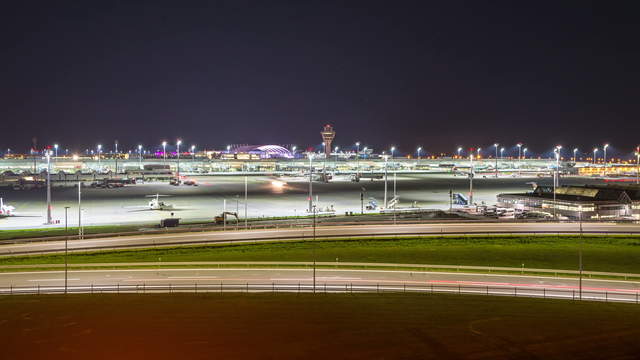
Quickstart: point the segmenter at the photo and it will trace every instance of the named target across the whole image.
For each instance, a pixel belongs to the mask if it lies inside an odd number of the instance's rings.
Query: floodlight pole
[[[387,158],[385,155],[384,160],[385,158],[385,164],[384,171],[385,169],[384,178],[384,202],[383,202],[385,210],[387,207],[387,186],[388,188],[387,181],[388,176],[387,165]]]
[[[51,212],[52,208],[51,201],[51,183],[50,174],[51,170],[50,161],[50,150],[47,149],[46,157],[47,159],[47,198],[46,196],[47,202],[47,224],[52,224],[52,216]]]
[[[316,256],[315,252],[316,232],[316,205],[314,204],[312,209],[313,213],[313,240],[312,249],[313,257],[313,293],[317,292],[316,291]]]
[[[64,286],[65,288],[64,293],[67,294],[68,284],[68,262],[67,258],[68,254],[68,212],[69,206],[64,206],[65,212],[65,277]]]
[[[83,236],[82,226],[81,211],[81,181],[79,181],[78,184],[78,239],[82,240]]]
[[[474,174],[473,155],[473,151],[470,151],[470,163],[469,182],[470,186],[469,195],[469,201],[468,205],[471,206],[473,203],[473,182]]]
[[[313,157],[311,153],[308,154],[309,160],[309,202],[309,206],[308,210],[309,212],[313,211],[313,186],[312,188],[313,181],[312,176],[313,178],[313,172],[312,159]]]
[[[582,205],[580,205],[579,208],[579,219],[580,235],[579,256],[579,299],[582,300],[582,283],[583,263],[582,254],[583,240],[583,236],[582,215]]]
[[[245,225],[245,229],[249,228],[248,227],[248,217],[247,213],[248,201],[248,178],[245,174],[244,183],[245,187],[244,198],[244,211]]]
[[[637,149],[636,155],[637,159],[636,180],[636,184],[640,184],[640,145]]]

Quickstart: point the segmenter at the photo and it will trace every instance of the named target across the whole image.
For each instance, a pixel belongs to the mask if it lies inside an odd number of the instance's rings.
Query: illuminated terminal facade
[[[557,215],[573,219],[581,218],[586,220],[591,219],[616,218],[640,218],[640,185],[632,184],[608,184],[604,185],[562,186],[556,189],[554,202],[554,191],[553,186],[536,186],[532,192],[512,194],[499,194],[497,198],[499,206],[516,209],[522,211],[534,211],[546,213],[550,215],[554,215],[554,207]]]

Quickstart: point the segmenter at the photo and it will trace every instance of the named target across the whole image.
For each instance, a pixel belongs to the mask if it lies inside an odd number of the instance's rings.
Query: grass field
[[[30,358],[63,359],[97,358],[104,359],[321,359],[373,359],[392,358],[415,359],[634,359],[640,351],[640,306],[628,304],[577,302],[536,299],[446,295],[348,294],[170,294],[138,295],[118,295],[18,296],[0,298],[0,335],[3,340],[0,359]]]
[[[576,270],[578,259],[579,238],[572,236],[531,237],[527,236],[501,237],[467,237],[379,239],[368,240],[299,242],[199,246],[151,249],[74,253],[69,256],[69,263],[93,263],[198,261],[311,261],[314,251],[317,261],[364,262],[490,266],[515,267],[539,268]],[[623,236],[586,236],[584,240],[583,250],[584,270],[591,271],[640,273],[640,238]],[[64,263],[63,255],[0,257],[0,265],[51,264]]]

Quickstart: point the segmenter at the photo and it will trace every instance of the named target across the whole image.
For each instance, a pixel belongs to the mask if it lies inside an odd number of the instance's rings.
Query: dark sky
[[[346,146],[357,140],[379,149],[395,144],[405,153],[421,145],[430,152],[451,151],[457,147],[486,146],[495,142],[511,146],[522,140],[534,153],[548,151],[555,143],[586,149],[605,142],[624,155],[640,142],[639,100],[640,68],[638,9],[624,2],[552,1],[441,1],[435,2],[321,1],[155,1],[28,1],[3,4],[0,27],[2,45],[0,89],[0,148],[26,149],[35,135],[41,145],[60,142],[63,147],[82,148],[119,139],[122,146],[151,145],[181,137],[188,144],[221,148],[230,143],[319,144],[322,124],[331,123],[337,128],[336,144]]]

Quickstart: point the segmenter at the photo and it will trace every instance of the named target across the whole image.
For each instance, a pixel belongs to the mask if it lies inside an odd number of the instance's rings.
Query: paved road
[[[68,246],[70,251],[137,247],[166,246],[205,243],[246,242],[265,241],[310,238],[313,234],[313,228],[292,228],[240,231],[223,231],[170,234],[162,235],[157,234],[69,241]],[[463,223],[449,224],[419,224],[332,226],[320,227],[316,228],[316,236],[359,236],[374,235],[378,236],[391,235],[422,234],[426,235],[472,233],[481,234],[499,232],[507,233],[530,232],[577,232],[579,228],[578,223]],[[10,255],[64,251],[64,241],[46,241],[42,242],[19,244],[8,244],[0,246],[0,255]],[[592,223],[583,223],[584,232],[601,232],[640,233],[640,224]]]
[[[323,291],[325,283],[331,289],[341,290],[353,288],[374,290],[376,286],[399,289],[409,288],[427,290],[433,285],[436,291],[445,291],[458,292],[458,285],[465,291],[472,291],[483,293],[529,296],[547,296],[572,298],[578,294],[578,280],[573,278],[560,278],[510,275],[397,271],[389,270],[362,270],[316,269],[316,287]],[[81,287],[88,291],[92,283],[95,290],[107,285],[120,285],[123,291],[137,285],[136,291],[141,291],[143,283],[145,289],[151,290],[155,286],[172,284],[174,290],[188,285],[192,292],[197,283],[201,292],[208,285],[213,285],[212,290],[218,289],[214,286],[223,283],[227,287],[235,283],[241,291],[247,284],[256,285],[263,284],[266,291],[272,288],[266,285],[282,287],[289,284],[292,290],[296,290],[299,284],[308,286],[313,283],[312,269],[235,269],[231,268],[219,269],[173,269],[161,268],[156,269],[112,270],[73,270],[68,273],[69,286],[76,288]],[[634,302],[640,292],[640,282],[585,279],[583,283],[583,297],[591,299],[629,301]],[[4,291],[11,286],[14,292],[20,288],[55,287],[59,289],[64,285],[64,271],[47,271],[38,272],[0,273],[0,290]]]

